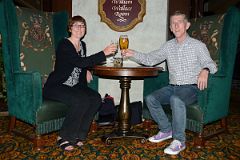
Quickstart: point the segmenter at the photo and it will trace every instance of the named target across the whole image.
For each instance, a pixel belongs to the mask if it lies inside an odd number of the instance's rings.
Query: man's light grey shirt
[[[178,85],[191,84],[197,84],[197,79],[200,72],[203,68],[208,68],[212,74],[217,72],[217,68],[215,62],[211,58],[208,50],[205,44],[200,41],[190,37],[191,36],[187,36],[185,40],[181,44],[177,43],[175,38],[168,41],[164,44],[159,49],[146,54],[135,51],[134,57],[134,61],[141,64],[149,66],[153,66],[162,62],[166,60],[169,72],[169,78],[170,84]]]

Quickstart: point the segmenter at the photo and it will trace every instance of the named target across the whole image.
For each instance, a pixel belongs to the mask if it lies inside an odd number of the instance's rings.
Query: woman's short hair
[[[86,21],[82,16],[78,15],[75,15],[77,16],[73,16],[70,20],[69,18],[68,26],[68,30],[70,31],[73,24],[77,22],[82,22],[85,26],[86,28]]]

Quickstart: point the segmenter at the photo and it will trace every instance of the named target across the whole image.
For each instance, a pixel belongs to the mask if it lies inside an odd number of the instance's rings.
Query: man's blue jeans
[[[158,127],[161,131],[162,132],[168,132],[172,130],[173,134],[173,139],[177,139],[181,142],[185,143],[186,139],[185,137],[186,119],[186,106],[190,104],[192,104],[197,101],[197,94],[198,90],[197,85],[183,85],[179,86],[175,85],[169,85],[167,86],[155,91],[149,95],[145,97],[145,100],[150,112],[153,119],[158,125]],[[172,112],[172,122],[170,123],[168,118],[165,113],[163,109],[162,105],[166,105],[168,106],[170,105]]]

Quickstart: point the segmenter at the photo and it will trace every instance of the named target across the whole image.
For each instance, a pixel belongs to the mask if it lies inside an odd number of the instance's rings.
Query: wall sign
[[[130,30],[140,22],[142,22],[146,11],[146,0],[99,0],[98,5],[98,12],[101,18],[101,21],[106,23],[113,30],[122,32]]]

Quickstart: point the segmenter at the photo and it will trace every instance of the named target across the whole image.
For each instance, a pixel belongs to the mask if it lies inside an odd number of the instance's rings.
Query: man
[[[187,31],[190,26],[186,15],[177,11],[170,18],[170,28],[175,37],[174,39],[168,41],[160,47],[160,49],[153,51],[147,54],[142,53],[130,49],[122,51],[122,55],[144,65],[152,66],[160,63],[166,60],[169,72],[169,85],[155,91],[146,97],[145,100],[152,117],[157,124],[160,131],[155,135],[149,138],[150,142],[158,143],[168,139],[173,138],[173,140],[169,146],[163,150],[165,154],[175,155],[177,154],[186,148],[185,142],[186,140],[185,136],[186,116],[186,106],[197,101],[197,95],[198,89],[203,90],[207,88],[208,74],[217,72],[217,68],[216,65],[211,58],[208,50],[205,44],[197,40],[190,37],[187,33]],[[170,123],[161,105],[170,105],[172,112],[172,122]]]

